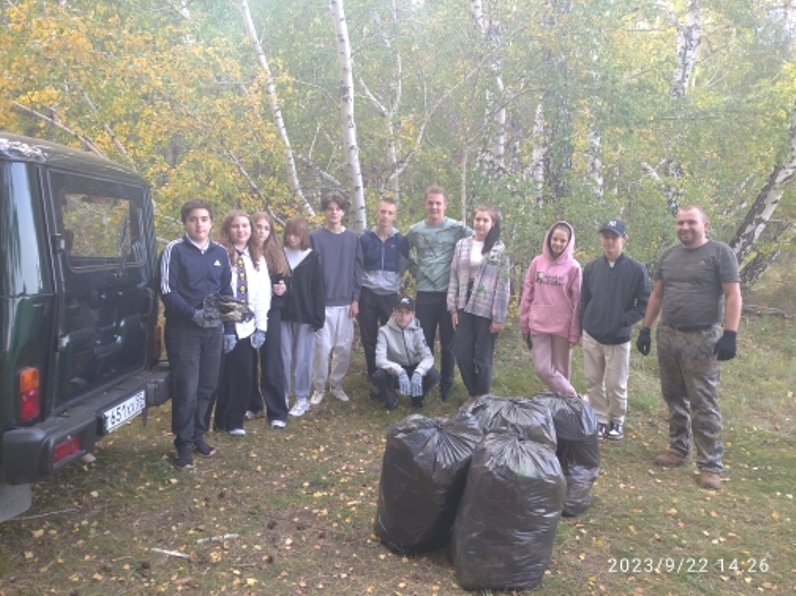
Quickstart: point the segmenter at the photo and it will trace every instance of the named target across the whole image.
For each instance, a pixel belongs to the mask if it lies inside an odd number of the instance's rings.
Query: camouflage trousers
[[[722,421],[717,392],[720,380],[719,364],[713,352],[714,347],[722,332],[719,326],[704,331],[682,332],[660,324],[657,329],[657,348],[662,396],[668,407],[669,415],[669,451],[680,456],[687,457],[690,453],[692,434],[696,455],[696,461],[700,470],[721,473],[723,469]]]

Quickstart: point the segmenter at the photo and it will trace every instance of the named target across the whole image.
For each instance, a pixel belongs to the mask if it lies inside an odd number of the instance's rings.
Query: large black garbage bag
[[[532,402],[544,406],[551,412],[556,431],[558,444],[556,452],[567,482],[567,493],[563,510],[563,516],[575,516],[586,510],[593,502],[592,487],[599,474],[600,459],[597,432],[598,423],[594,412],[590,405],[580,398],[549,392],[541,392],[531,398]]]
[[[481,425],[485,432],[494,429],[512,429],[527,435],[529,439],[545,444],[555,450],[556,444],[555,428],[550,410],[544,405],[535,403],[525,398],[517,397],[508,398],[492,395],[484,395],[463,405],[460,409],[460,413],[468,413],[475,417]]]
[[[392,426],[388,432],[382,467],[375,525],[375,532],[383,542],[394,551],[411,554],[432,550],[448,544],[459,501],[463,492],[472,453],[482,439],[483,432],[475,419],[467,414],[458,414],[450,419],[431,419],[415,413]]]
[[[487,433],[473,455],[465,489],[454,524],[451,550],[458,583],[467,590],[533,589],[539,586],[551,558],[557,526],[562,511],[566,486],[557,457],[551,448],[515,431],[498,429]]]

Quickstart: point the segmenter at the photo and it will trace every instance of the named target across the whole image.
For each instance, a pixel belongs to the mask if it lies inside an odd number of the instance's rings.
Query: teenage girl
[[[232,270],[232,290],[235,297],[246,301],[254,314],[254,319],[235,324],[235,335],[224,337],[224,353],[217,393],[217,401],[213,426],[219,430],[227,430],[231,436],[245,436],[243,425],[246,411],[249,405],[252,385],[255,373],[255,352],[264,344],[267,327],[267,316],[271,300],[271,284],[260,242],[252,235],[253,223],[251,217],[244,211],[232,210],[222,222],[220,243],[227,249]]]
[[[573,227],[565,221],[558,221],[550,228],[545,237],[542,253],[533,259],[525,277],[520,312],[520,330],[528,348],[532,350],[534,365],[537,374],[551,391],[576,396],[577,392],[569,381],[571,348],[579,341],[580,333],[578,313],[581,283],[581,267],[573,256],[575,240]]]
[[[265,412],[272,428],[285,428],[288,410],[285,398],[285,380],[281,349],[281,327],[282,313],[287,287],[286,280],[290,274],[288,264],[269,215],[264,212],[257,212],[252,216],[255,237],[260,243],[272,286],[271,306],[268,312],[268,328],[272,331],[267,333],[264,345],[259,349],[255,364],[255,370],[259,360],[260,376],[259,383],[255,374],[252,396],[247,418],[253,418],[263,413],[263,401],[265,408]]]
[[[318,253],[311,249],[307,221],[300,217],[292,217],[286,224],[284,232],[284,252],[290,271],[289,288],[282,318],[282,355],[285,379],[285,393],[284,398],[287,404],[291,388],[297,400],[288,413],[292,416],[301,416],[307,412],[310,406],[308,398],[311,387],[313,359],[315,343],[315,332],[324,326],[325,315],[326,287]]]
[[[510,263],[504,245],[500,240],[500,223],[497,211],[491,207],[481,205],[475,209],[473,220],[474,236],[459,240],[455,247],[447,296],[447,305],[455,332],[454,351],[462,379],[471,398],[490,393],[491,387],[494,349],[497,336],[502,329],[507,313],[510,295],[509,286]]]

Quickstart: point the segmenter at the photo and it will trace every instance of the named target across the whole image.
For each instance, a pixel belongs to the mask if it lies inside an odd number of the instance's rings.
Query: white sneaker
[[[244,416],[246,420],[252,420],[255,418],[255,414],[253,411],[247,410]]]
[[[315,390],[310,400],[310,405],[316,406],[321,404],[325,396],[324,390]]]
[[[341,387],[334,387],[330,389],[331,394],[340,401],[345,403],[350,402],[350,398],[344,391]]]
[[[296,417],[301,417],[306,413],[309,408],[309,404],[307,398],[298,398],[296,402],[289,412],[289,415]]]
[[[232,429],[228,431],[229,436],[239,437],[246,436],[246,431],[242,428],[235,428],[237,429]]]
[[[274,420],[272,421],[271,422],[271,427],[275,429],[280,428],[285,428],[286,426],[286,422],[281,420]]]

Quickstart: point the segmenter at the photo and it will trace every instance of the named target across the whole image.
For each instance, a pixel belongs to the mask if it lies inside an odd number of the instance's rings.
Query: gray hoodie
[[[417,365],[415,372],[419,372],[424,376],[434,363],[434,357],[426,342],[422,329],[416,317],[402,330],[398,325],[392,315],[387,323],[379,329],[375,357],[377,368],[385,370],[394,376],[398,376],[406,367]]]

